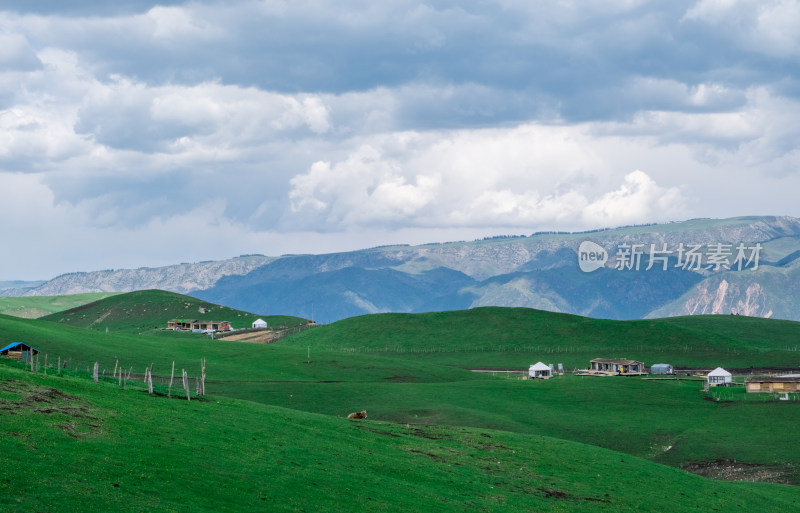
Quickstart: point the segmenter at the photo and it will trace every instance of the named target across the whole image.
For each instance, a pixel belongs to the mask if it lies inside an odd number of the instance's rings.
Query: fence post
[[[185,370],[183,369],[182,368],[183,384],[183,385],[187,395],[187,401],[190,401],[190,391],[188,381],[188,376]]]
[[[97,383],[99,379],[98,375],[99,367],[99,363],[97,362],[94,363],[93,374],[93,379],[95,383]]]
[[[200,391],[200,395],[205,395],[205,390],[206,368],[206,358],[204,357],[202,358],[201,367],[201,372]]]
[[[171,388],[173,383],[175,366],[175,362],[173,360],[172,364],[172,368],[170,380],[168,388],[168,398],[171,398]]]

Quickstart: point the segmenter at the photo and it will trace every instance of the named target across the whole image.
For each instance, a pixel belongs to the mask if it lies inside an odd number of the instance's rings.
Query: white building
[[[252,323],[252,328],[267,328],[267,322],[260,318],[258,319]]]
[[[729,386],[732,382],[732,374],[724,369],[719,367],[709,373],[707,377],[709,387],[710,386]]]
[[[529,371],[529,379],[546,379],[552,377],[552,369],[547,365],[541,362],[537,362],[536,364],[530,366]]]

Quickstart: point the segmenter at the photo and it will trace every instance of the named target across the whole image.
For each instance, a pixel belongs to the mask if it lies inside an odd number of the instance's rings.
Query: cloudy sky
[[[577,230],[636,223],[757,214],[800,215],[800,2],[791,0],[559,0],[422,1],[418,0],[202,0],[196,1],[4,0],[0,9],[0,211],[0,279],[47,279],[64,272],[159,265],[233,257],[242,254],[324,253],[394,243],[440,242],[548,230]]]

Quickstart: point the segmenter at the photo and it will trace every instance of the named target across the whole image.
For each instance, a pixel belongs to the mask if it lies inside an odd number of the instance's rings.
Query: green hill
[[[795,487],[757,483],[728,483],[714,481],[624,454],[577,443],[534,435],[458,427],[408,425],[375,421],[355,421],[223,398],[203,402],[170,399],[73,378],[35,375],[0,364],[0,464],[4,470],[0,483],[0,508],[4,511],[231,511],[462,511],[467,510],[612,512],[655,511],[667,506],[670,512],[756,510],[767,513],[796,510],[800,499]]]
[[[339,418],[354,410],[368,409],[371,418],[406,425],[467,427],[555,437],[600,447],[678,467],[722,476],[743,464],[745,478],[799,483],[800,433],[793,428],[800,420],[800,401],[779,402],[768,396],[746,396],[740,388],[722,401],[702,392],[697,381],[648,381],[636,378],[584,378],[568,375],[545,382],[520,381],[519,375],[474,373],[469,368],[504,368],[522,370],[537,360],[585,368],[590,357],[623,356],[657,362],[745,368],[747,363],[798,368],[796,337],[799,323],[728,316],[680,318],[658,321],[615,322],[523,309],[485,308],[459,312],[410,315],[376,315],[350,319],[306,331],[273,344],[248,344],[157,330],[132,331],[87,329],[54,322],[0,316],[0,330],[7,341],[23,340],[46,353],[51,366],[59,357],[73,375],[87,372],[95,361],[109,376],[117,365],[139,375],[152,365],[154,374],[169,377],[173,363],[196,378],[202,357],[208,361],[207,393]]]
[[[192,297],[160,290],[145,290],[120,294],[42,317],[45,320],[67,324],[71,326],[102,330],[140,333],[166,328],[168,320],[175,319],[228,321],[235,329],[249,328],[256,319],[260,317],[267,321],[270,326],[295,326],[306,322],[302,318],[279,315],[261,316],[196,299]]]
[[[486,307],[468,310],[419,314],[379,314],[350,318],[299,334],[284,343],[347,352],[389,355],[405,358],[424,358],[446,364],[474,368],[519,368],[521,364],[544,360],[563,363],[568,368],[587,368],[589,360],[599,357],[620,357],[638,359],[648,364],[666,362],[677,366],[711,368],[722,366],[737,368],[762,367],[800,368],[800,326],[799,322],[735,316],[699,316],[637,321],[620,321],[590,318],[523,308]]]
[[[112,292],[106,293],[91,293],[55,296],[4,297],[0,297],[0,314],[8,315],[25,318],[39,318],[57,312],[74,308],[115,295],[120,293]]]

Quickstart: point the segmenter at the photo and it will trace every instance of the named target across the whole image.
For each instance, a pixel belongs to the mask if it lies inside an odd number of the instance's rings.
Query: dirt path
[[[266,344],[272,342],[278,338],[279,334],[271,330],[264,330],[266,331],[253,332],[238,334],[228,335],[221,339],[223,341],[231,341]]]

